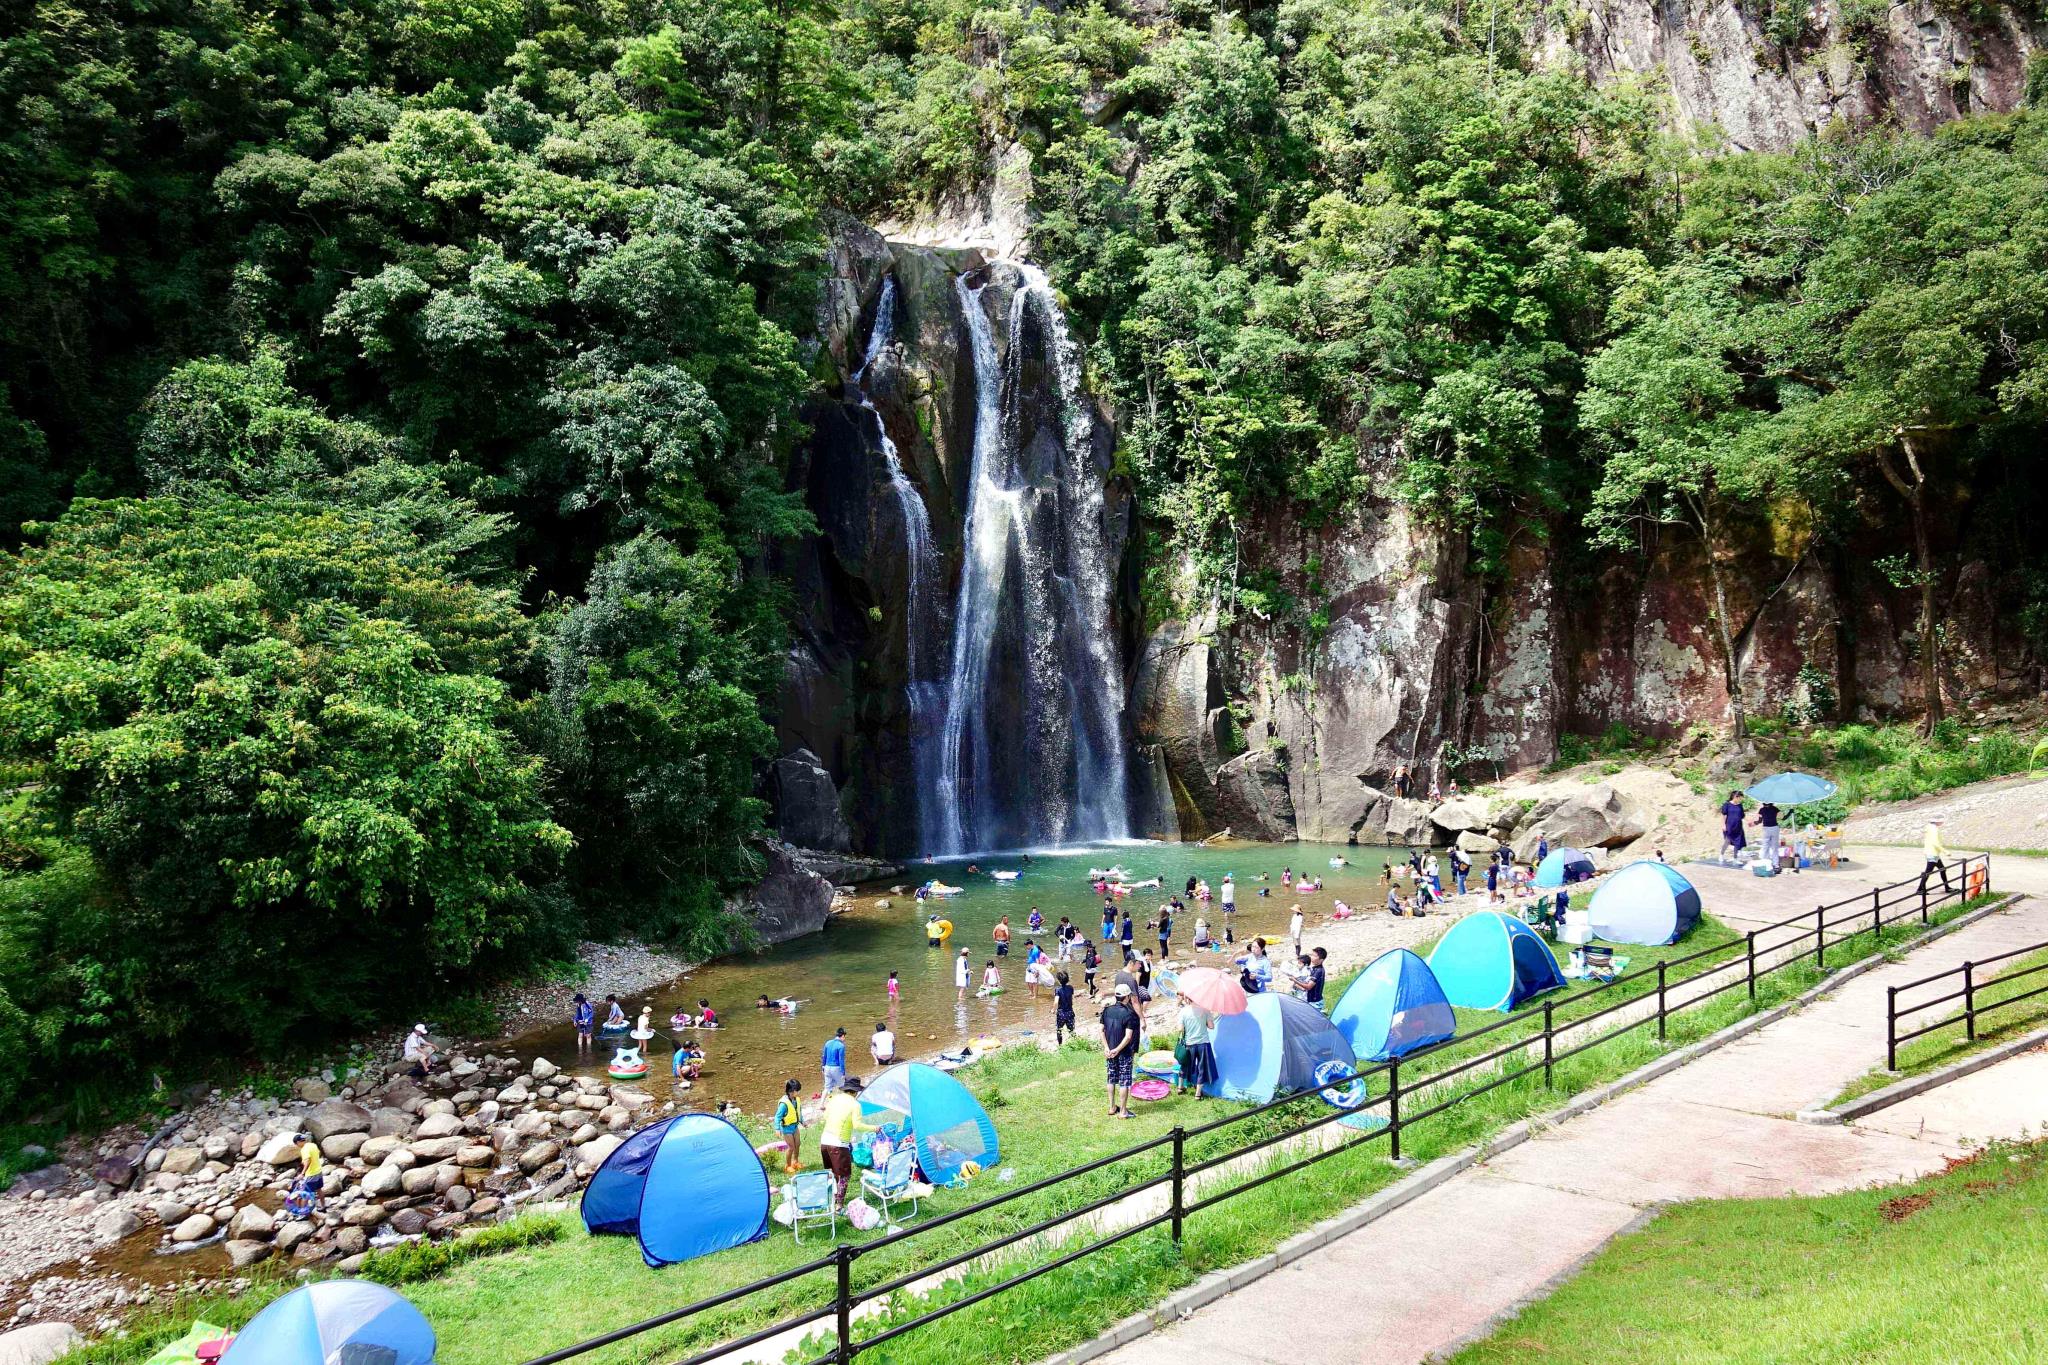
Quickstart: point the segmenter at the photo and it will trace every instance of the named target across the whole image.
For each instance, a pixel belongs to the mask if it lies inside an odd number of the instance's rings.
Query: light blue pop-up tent
[[[428,1322],[411,1303],[387,1287],[369,1281],[338,1279],[312,1283],[291,1291],[265,1308],[236,1336],[222,1358],[222,1365],[328,1365],[339,1360],[377,1360],[382,1365],[433,1365],[437,1337]]]
[[[986,1169],[1000,1160],[999,1137],[987,1113],[962,1082],[928,1064],[910,1062],[885,1067],[860,1094],[865,1121],[906,1130],[914,1135],[919,1166],[929,1183],[942,1186],[956,1182],[968,1161]]]
[[[1576,848],[1560,847],[1551,851],[1539,864],[1534,875],[1534,885],[1540,888],[1553,889],[1592,878],[1596,875],[1595,864],[1590,855]]]
[[[1454,924],[1432,951],[1428,963],[1450,1004],[1458,1008],[1507,1011],[1528,999],[1566,984],[1555,958],[1541,938],[1525,923],[1495,911],[1471,913]]]
[[[1593,936],[1612,943],[1650,945],[1675,943],[1699,921],[1702,904],[1697,889],[1675,869],[1655,860],[1634,861],[1613,875],[1594,894],[1588,907]]]
[[[1455,1015],[1429,965],[1408,949],[1394,949],[1373,960],[1348,987],[1331,1013],[1331,1023],[1343,1034],[1358,1059],[1384,1061],[1450,1038],[1455,1035]]]
[[[683,1261],[765,1237],[769,1226],[769,1180],[761,1161],[743,1134],[724,1118],[707,1113],[683,1112],[636,1131],[605,1160],[582,1195],[581,1211],[589,1232],[637,1235],[645,1263],[654,1266]]]
[[[1218,1077],[1204,1092],[1261,1104],[1278,1093],[1314,1088],[1317,1069],[1330,1060],[1355,1065],[1353,1050],[1340,1031],[1315,1006],[1270,992],[1251,995],[1245,1012],[1217,1017],[1212,1044]]]

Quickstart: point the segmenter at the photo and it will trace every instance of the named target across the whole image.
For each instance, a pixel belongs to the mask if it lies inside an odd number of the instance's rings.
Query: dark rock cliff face
[[[1587,0],[1561,19],[1543,10],[1538,44],[1544,61],[1583,68],[1596,83],[1640,76],[1667,87],[1678,122],[1698,127],[1713,125],[1735,150],[1780,150],[1840,119],[1861,126],[1887,120],[1921,132],[1965,113],[2012,110],[2022,101],[2029,57],[2043,45],[2043,27],[2005,6],[1941,6],[1929,0],[1892,4],[1881,11],[1825,0],[1804,9],[1796,34],[1774,16],[1774,5],[1723,0]]]
[[[1300,606],[1285,619],[1210,600],[1184,620],[1147,621],[1138,600],[1133,498],[1109,470],[1109,417],[1094,414],[1092,467],[1103,471],[1100,550],[1120,576],[1111,605],[1124,663],[1129,834],[1190,841],[1228,830],[1243,838],[1373,841],[1426,835],[1426,805],[1395,799],[1395,769],[1415,767],[1414,798],[1454,765],[1469,782],[1549,761],[1562,733],[1598,733],[1616,724],[1659,738],[1732,720],[1709,566],[1699,542],[1675,533],[1632,555],[1591,559],[1552,548],[1572,539],[1533,525],[1516,530],[1502,575],[1487,583],[1470,574],[1461,551],[1391,497],[1367,498],[1336,523],[1311,528],[1282,507],[1243,527],[1241,574],[1269,576]],[[811,434],[791,475],[817,517],[821,533],[781,556],[798,608],[779,718],[783,757],[773,775],[785,837],[886,855],[925,852],[912,690],[913,618],[904,490],[887,467],[882,431],[927,514],[934,562],[925,613],[927,678],[933,670],[928,635],[947,638],[962,567],[976,416],[975,372],[958,281],[965,277],[992,319],[1010,318],[1021,276],[973,251],[891,244],[856,226],[843,232],[819,325],[818,363],[827,390],[805,415]],[[1910,717],[1921,709],[1915,597],[1883,579],[1875,564],[1905,546],[1900,511],[1878,489],[1845,539],[1822,544],[1803,522],[1762,517],[1736,527],[1720,558],[1744,693],[1753,717],[1812,702],[1830,719]],[[1971,507],[1940,508],[1944,681],[1951,700],[1974,701],[2039,692],[2040,670],[2013,629],[2009,585],[1968,553]],[[1061,422],[1043,336],[1027,326],[997,342],[1026,348],[1004,371],[1018,454],[1026,469],[1045,463]],[[986,700],[991,727],[1004,734],[1026,726],[1028,651],[1013,639],[992,651]],[[890,274],[891,342],[865,358]]]

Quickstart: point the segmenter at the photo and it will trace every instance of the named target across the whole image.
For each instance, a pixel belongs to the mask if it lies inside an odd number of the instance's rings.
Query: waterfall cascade
[[[1014,276],[1005,349],[999,352],[981,287],[956,277],[955,290],[969,336],[976,405],[962,554],[934,780],[919,779],[920,822],[930,852],[947,853],[1125,837],[1129,829],[1121,670],[1112,617],[1113,569],[1105,527],[1104,470],[1096,463],[1093,416],[1082,388],[1079,355],[1044,275],[1030,266],[999,262],[990,269]]]

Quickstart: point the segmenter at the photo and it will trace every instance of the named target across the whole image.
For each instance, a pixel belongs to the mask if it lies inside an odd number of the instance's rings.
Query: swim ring
[[[954,930],[951,921],[942,919],[928,920],[926,927],[929,943],[936,944],[945,942]]]
[[[1020,875],[1020,871],[1004,871],[998,870],[990,873],[993,879],[1000,881],[1016,881]]]
[[[620,1048],[607,1066],[608,1075],[616,1079],[640,1079],[648,1074],[649,1066],[638,1048]]]
[[[1318,1066],[1313,1078],[1325,1103],[1341,1109],[1357,1109],[1366,1102],[1367,1086],[1363,1078],[1359,1077],[1353,1067],[1341,1061],[1332,1059]]]
[[[958,895],[965,891],[963,887],[948,885],[935,880],[927,884],[926,890],[931,896],[948,897]]]
[[[1144,1079],[1136,1081],[1130,1088],[1129,1093],[1131,1099],[1142,1101],[1156,1101],[1166,1098],[1170,1091],[1170,1086],[1167,1080],[1149,1076]]]
[[[1172,1052],[1164,1049],[1155,1049],[1141,1054],[1134,1063],[1135,1069],[1146,1074],[1169,1076],[1178,1072],[1178,1065]]]

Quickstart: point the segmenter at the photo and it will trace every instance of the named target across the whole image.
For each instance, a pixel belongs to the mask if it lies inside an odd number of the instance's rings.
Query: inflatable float
[[[1003,1045],[1003,1040],[993,1035],[982,1035],[972,1039],[971,1048],[974,1053],[985,1053],[999,1050]]]
[[[607,1074],[615,1079],[628,1080],[645,1078],[649,1071],[649,1066],[638,1046],[628,1047],[621,1046],[607,1065]]]
[[[1125,869],[1115,866],[1106,869],[1100,868],[1090,868],[1088,875],[1092,879],[1121,878],[1128,875]]]
[[[953,931],[953,925],[949,920],[933,918],[928,920],[926,926],[929,946],[937,946],[947,941]]]
[[[996,870],[989,874],[994,880],[1008,882],[1017,880],[1021,875],[1019,871],[1013,870]]]
[[[1171,1093],[1171,1086],[1167,1080],[1152,1076],[1135,1082],[1129,1089],[1129,1097],[1134,1100],[1150,1102],[1164,1099]]]
[[[958,895],[963,893],[965,887],[947,885],[934,879],[925,886],[928,895],[940,897],[949,897]]]

